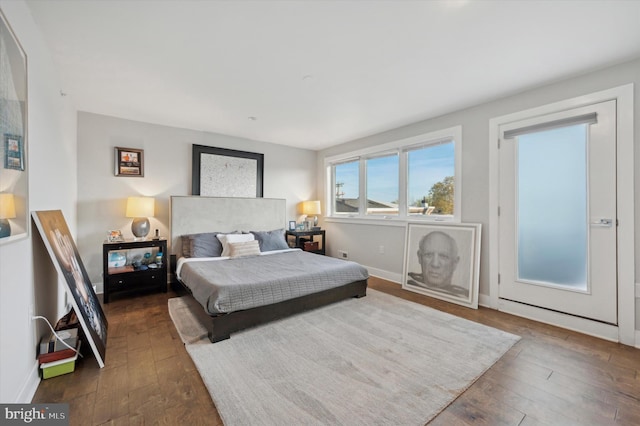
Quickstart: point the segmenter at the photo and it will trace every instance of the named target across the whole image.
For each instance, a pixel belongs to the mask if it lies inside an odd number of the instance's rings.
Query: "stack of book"
[[[44,379],[61,375],[73,372],[75,368],[75,364],[80,346],[80,341],[78,338],[78,328],[71,328],[57,331],[59,339],[52,333],[50,337],[41,341],[40,346],[40,350],[38,358]],[[66,346],[63,341],[72,348]]]

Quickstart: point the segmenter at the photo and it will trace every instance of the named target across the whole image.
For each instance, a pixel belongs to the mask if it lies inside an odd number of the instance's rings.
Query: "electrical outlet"
[[[348,259],[348,252],[343,250],[339,250],[338,253],[340,258],[344,259]]]
[[[33,305],[31,304],[29,307],[29,319],[32,320],[35,314],[35,310]]]
[[[379,248],[379,254],[384,254],[385,252],[385,250],[384,245],[380,245]]]

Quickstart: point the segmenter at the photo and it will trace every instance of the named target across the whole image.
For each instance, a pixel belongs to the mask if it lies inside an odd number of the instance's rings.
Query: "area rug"
[[[225,425],[423,425],[437,415],[501,357],[520,337],[460,318],[368,288],[366,298],[351,299],[234,334],[231,339],[211,345],[203,329],[180,298],[169,299],[169,310],[188,352],[196,365]]]

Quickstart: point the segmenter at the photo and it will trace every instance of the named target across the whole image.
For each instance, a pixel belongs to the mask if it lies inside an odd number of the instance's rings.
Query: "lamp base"
[[[131,228],[133,234],[136,238],[145,239],[148,234],[150,230],[150,223],[147,217],[141,217],[139,218],[134,218],[132,223]]]
[[[10,236],[11,234],[11,228],[8,219],[0,219],[0,238],[5,238]]]

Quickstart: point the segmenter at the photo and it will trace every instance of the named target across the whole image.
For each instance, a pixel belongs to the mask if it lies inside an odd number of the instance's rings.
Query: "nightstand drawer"
[[[159,270],[159,271],[151,273],[148,272],[142,273],[122,274],[109,276],[108,282],[112,289],[128,287],[154,287],[158,286],[163,282],[162,275],[163,270]]]

